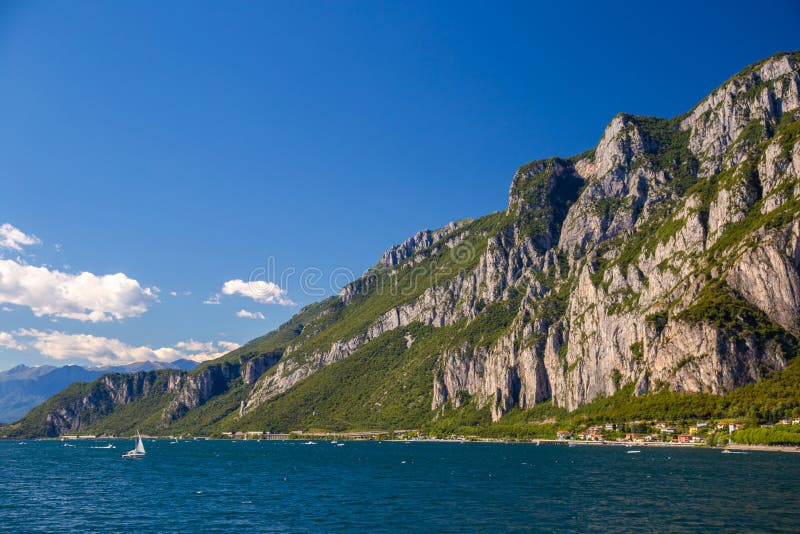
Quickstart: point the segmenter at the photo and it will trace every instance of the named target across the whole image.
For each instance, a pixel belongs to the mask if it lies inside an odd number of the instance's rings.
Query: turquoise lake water
[[[800,454],[774,453],[721,454],[719,450],[694,450],[643,447],[638,455],[623,447],[460,443],[346,442],[341,447],[328,443],[215,441],[170,443],[145,441],[148,453],[143,460],[124,460],[119,457],[133,442],[116,440],[116,449],[91,449],[106,442],[76,442],[73,448],[58,442],[30,442],[0,441],[0,529],[11,531],[180,532],[213,531],[351,531],[355,530],[474,531],[770,531],[797,532],[800,527]]]

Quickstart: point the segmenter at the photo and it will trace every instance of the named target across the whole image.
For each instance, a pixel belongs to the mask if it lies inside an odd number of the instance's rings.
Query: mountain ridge
[[[343,288],[339,295],[308,306],[276,330],[184,375],[161,373],[166,381],[159,398],[120,395],[121,402],[90,418],[76,407],[75,418],[60,418],[43,432],[50,435],[87,428],[100,429],[110,413],[122,408],[131,416],[141,400],[140,418],[153,431],[215,431],[239,428],[287,430],[297,423],[334,429],[370,424],[385,427],[429,424],[454,413],[486,411],[495,423],[511,412],[549,405],[568,412],[630,390],[632,398],[668,392],[720,396],[776,374],[794,362],[800,322],[800,52],[778,53],[742,70],[681,116],[665,119],[620,113],[609,122],[596,148],[569,158],[554,157],[525,164],[513,175],[507,210],[421,232],[388,250],[365,275]],[[30,416],[40,422],[72,400],[66,396]],[[120,384],[107,381],[97,386],[113,397]],[[25,434],[25,419],[11,430]]]
[[[59,367],[50,365],[32,366],[21,364],[5,371],[0,371],[0,423],[10,423],[21,418],[37,405],[75,382],[86,382],[94,380],[107,373],[127,373],[140,371],[171,368],[185,370],[193,369],[198,363],[191,360],[181,359],[171,362],[153,362],[149,361],[113,366],[86,367],[75,365],[68,365]]]

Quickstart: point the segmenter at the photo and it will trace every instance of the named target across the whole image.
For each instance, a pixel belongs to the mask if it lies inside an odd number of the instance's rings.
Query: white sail
[[[143,443],[141,437],[137,430],[138,441],[135,450],[136,453],[143,454],[145,453],[145,451]]]
[[[137,441],[136,445],[134,449],[123,454],[122,457],[125,458],[141,458],[145,456],[145,449],[140,435],[137,429]]]

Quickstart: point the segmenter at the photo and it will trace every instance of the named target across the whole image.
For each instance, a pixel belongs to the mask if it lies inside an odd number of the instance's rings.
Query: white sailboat
[[[137,443],[134,449],[123,454],[122,457],[127,458],[139,459],[144,457],[146,453],[140,434],[137,429],[137,436],[138,438]]]

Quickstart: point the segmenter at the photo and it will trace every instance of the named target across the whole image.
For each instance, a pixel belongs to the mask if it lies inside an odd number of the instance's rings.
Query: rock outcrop
[[[170,402],[163,412],[163,424],[165,428],[173,421],[180,418],[190,410],[205,404],[209,399],[226,391],[229,387],[229,382],[240,375],[240,364],[226,362],[219,364],[211,364],[190,375],[186,376],[175,399]]]
[[[43,423],[40,435],[47,437],[54,437],[64,434],[76,433],[92,426],[117,407],[151,397],[158,397],[178,390],[187,372],[175,370],[160,370],[127,374],[117,373],[106,375],[83,387],[77,386],[77,394],[73,397],[69,397],[62,393],[32,411],[28,418],[41,419]],[[69,387],[65,393],[70,391]]]

